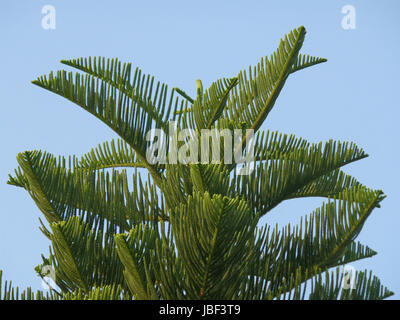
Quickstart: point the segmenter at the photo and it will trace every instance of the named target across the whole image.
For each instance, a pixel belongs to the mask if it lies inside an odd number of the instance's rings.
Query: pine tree
[[[96,117],[113,130],[120,138],[99,145],[81,158],[75,156],[57,157],[43,151],[27,151],[17,155],[18,167],[7,183],[26,189],[44,216],[40,229],[51,242],[51,247],[42,264],[35,268],[39,276],[45,279],[49,270],[54,270],[56,287],[47,292],[27,290],[21,291],[9,282],[0,285],[0,296],[4,299],[383,299],[393,294],[370,271],[355,272],[351,288],[342,285],[348,280],[342,271],[343,265],[374,256],[376,252],[355,240],[372,211],[379,206],[385,196],[382,191],[369,189],[340,169],[345,165],[367,157],[366,153],[353,143],[334,141],[311,143],[291,135],[259,130],[273,107],[288,77],[297,71],[325,62],[325,59],[299,53],[306,34],[304,26],[293,30],[281,40],[278,49],[269,57],[262,58],[257,65],[241,72],[235,78],[220,78],[205,90],[198,79],[196,97],[192,98],[181,89],[168,87],[128,63],[121,63],[118,59],[80,58],[60,62],[83,73],[60,71],[39,78],[32,83],[69,100]],[[169,137],[187,130],[198,135],[205,129],[240,133],[235,149],[226,153],[221,140],[212,146],[220,146],[219,161],[177,161],[171,150],[187,145],[187,141],[159,140],[158,149],[149,157],[151,129],[159,129]],[[304,197],[325,197],[324,203],[295,226],[279,227],[260,223],[260,219],[285,200]],[[226,161],[229,156],[247,156],[252,140],[254,158],[243,175],[235,161]]]

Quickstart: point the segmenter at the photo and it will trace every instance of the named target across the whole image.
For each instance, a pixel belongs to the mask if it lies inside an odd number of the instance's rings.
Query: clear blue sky
[[[384,190],[387,196],[381,207],[373,212],[358,239],[379,253],[373,258],[353,264],[357,269],[370,269],[400,298],[399,219],[399,124],[399,68],[400,46],[399,38],[400,4],[398,0],[374,1],[370,0],[238,1],[59,1],[53,0],[17,1],[3,0],[0,4],[0,93],[0,143],[1,153],[0,188],[0,267],[4,272],[4,277],[23,287],[41,288],[41,284],[33,269],[41,261],[40,253],[47,255],[49,242],[40,231],[38,218],[41,214],[25,191],[5,184],[9,175],[17,167],[16,154],[25,150],[42,149],[57,155],[83,154],[99,143],[115,137],[114,133],[93,117],[73,104],[30,83],[37,76],[65,67],[58,62],[62,59],[89,56],[117,57],[124,61],[129,61],[172,87],[177,86],[190,93],[194,92],[196,79],[200,78],[206,86],[219,77],[235,76],[239,70],[257,63],[262,56],[269,55],[277,46],[281,37],[297,26],[304,25],[308,31],[302,52],[327,58],[327,63],[294,74],[288,81],[272,112],[263,127],[299,136],[315,142],[331,139],[354,141],[371,156],[343,169],[371,188]],[[297,221],[322,203],[321,199],[291,201],[275,209],[267,219],[281,223]],[[42,7],[49,4],[56,8],[56,30],[42,29]],[[341,24],[343,16],[341,10],[344,5],[353,5],[356,10],[356,29],[344,30]]]

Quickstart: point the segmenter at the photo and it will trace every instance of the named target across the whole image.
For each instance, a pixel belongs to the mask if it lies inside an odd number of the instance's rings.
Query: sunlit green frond
[[[382,300],[387,298],[395,294],[387,288],[382,285],[378,277],[374,276],[370,270],[369,275],[366,270],[363,272],[356,272],[355,285],[355,289],[343,290],[340,299],[343,300]]]
[[[180,89],[181,88],[174,87],[173,90],[174,90],[180,95],[184,98],[190,103],[193,104],[195,100],[189,96],[186,92]],[[178,113],[178,114],[182,112],[181,110],[177,110],[176,113]]]
[[[249,128],[254,129],[255,131],[259,129],[269,113],[272,109],[293,67],[296,63],[298,55],[303,43],[306,32],[304,26],[291,31],[280,43],[278,49],[272,54],[270,58],[266,57],[262,59],[254,69],[249,68],[249,74],[245,71],[241,71],[238,76],[238,86],[234,88],[227,104],[225,116],[226,117],[238,122],[243,122],[247,123]]]
[[[306,274],[304,271],[300,273],[301,268],[296,269],[296,273],[292,274],[286,285],[281,286],[280,293],[277,295],[269,298],[280,300],[303,300],[308,298],[310,300],[381,300],[389,297],[394,294],[381,284],[380,280],[370,272],[368,276],[366,271],[358,271],[354,270],[354,276],[346,274],[345,269],[337,267],[331,270],[325,270],[317,269],[307,273],[308,280],[304,282],[297,280],[301,278],[300,274]]]
[[[73,102],[98,118],[112,129],[134,149],[137,157],[149,171],[152,175],[156,183],[161,184],[162,178],[155,165],[150,164],[147,160],[146,153],[148,146],[146,139],[146,135],[149,130],[154,127],[160,128],[160,123],[154,122],[151,116],[154,112],[150,103],[150,99],[152,88],[148,81],[142,80],[138,89],[136,95],[141,97],[140,103],[134,96],[129,96],[118,90],[110,84],[96,79],[89,75],[72,74],[65,71],[58,71],[56,74],[50,73],[48,77],[43,76],[32,82],[37,85],[61,96]],[[149,104],[142,104],[143,101]]]
[[[284,154],[293,154],[302,150],[309,150],[315,147],[316,145],[312,144],[301,138],[297,138],[293,135],[288,135],[277,132],[278,131],[272,132],[268,130],[260,132],[256,137],[254,157],[256,161],[267,161],[282,158]],[[303,197],[318,197],[316,196],[325,197],[332,196],[348,188],[361,185],[354,177],[346,174],[339,169],[337,169],[325,174],[305,185],[289,196],[287,199]],[[360,150],[359,158],[368,156]]]
[[[322,270],[373,256],[375,252],[369,248],[353,242],[357,236],[373,209],[377,208],[384,197],[381,191],[373,191],[360,187],[343,192],[316,210],[310,215],[301,220],[300,224],[292,228],[290,224],[280,231],[275,229],[265,240],[268,244],[264,255],[266,263],[264,271],[268,280],[273,281],[280,281],[289,279],[290,275],[295,274],[300,266],[302,270]],[[307,280],[304,274],[303,281]]]
[[[29,182],[24,186],[36,203],[38,207],[45,216],[48,222],[51,223],[67,220],[72,216],[80,214],[90,223],[94,222],[95,216],[99,215],[115,223],[115,225],[126,229],[128,227],[125,216],[115,214],[115,204],[119,205],[121,209],[125,208],[119,197],[114,197],[115,201],[110,201],[113,194],[106,194],[106,185],[112,188],[118,176],[115,173],[113,181],[109,181],[108,174],[92,172],[86,172],[81,170],[71,171],[65,166],[65,162],[61,160],[57,164],[57,159],[50,154],[34,151],[22,153],[18,156],[18,160],[21,170],[16,170],[17,177],[12,180],[23,181],[24,179]],[[96,182],[96,176],[101,179]]]
[[[302,138],[298,138],[292,134],[290,135],[284,134],[277,131],[264,130],[266,131],[261,131],[256,134],[254,144],[254,156],[257,161],[264,161],[271,160],[277,157],[279,157],[286,153],[290,153],[297,150],[303,150],[309,148],[311,144],[306,140]]]
[[[55,262],[54,267],[56,275],[56,284],[65,292],[80,289],[87,293],[94,287],[116,284],[123,285],[122,265],[119,261],[116,250],[114,241],[109,237],[104,236],[104,231],[98,228],[93,228],[88,224],[83,222],[80,217],[71,217],[68,221],[64,221],[50,225],[52,233],[50,237],[54,253]]]
[[[188,299],[232,299],[237,293],[237,289],[246,274],[246,268],[251,253],[248,249],[249,242],[254,238],[254,229],[258,220],[250,211],[245,203],[237,198],[233,199],[216,195],[212,197],[207,193],[197,193],[189,197],[186,205],[181,205],[178,211],[170,220],[179,256],[183,263],[186,276],[189,277],[188,285],[185,289]]]
[[[359,242],[352,241],[349,246],[345,249],[343,256],[337,263],[342,265],[357,261],[362,259],[369,258],[374,256],[378,253],[365,245],[363,245]]]
[[[309,296],[310,301],[311,300],[381,300],[389,297],[394,294],[381,284],[380,280],[370,272],[364,271],[355,271],[355,275],[350,275],[348,280],[344,278],[344,272],[337,268],[337,269],[318,276],[311,283],[311,292]]]
[[[61,60],[62,63],[82,71],[109,84],[137,102],[137,106],[141,108],[148,113],[158,125],[157,127],[164,128],[168,119],[169,119],[174,107],[173,102],[178,102],[174,98],[173,91],[169,94],[167,85],[155,80],[152,76],[143,74],[139,68],[132,72],[132,63],[122,63],[117,58],[111,59],[107,59],[103,57],[93,57],[84,58],[82,57],[77,59]],[[177,103],[175,103],[175,108],[177,107]]]
[[[177,250],[170,222],[166,227],[166,223],[161,222],[160,229],[160,240],[156,242],[156,247],[155,254],[156,260],[159,265],[158,271],[155,267],[155,278],[158,279],[159,285],[157,286],[163,299],[172,300],[182,300],[187,299],[186,288],[190,285],[191,279],[186,276],[183,259],[181,259]]]
[[[229,173],[229,169],[225,165],[221,164],[197,164],[196,166],[200,172],[204,187],[204,190],[209,192],[210,195],[217,194],[227,196],[231,195],[231,191],[230,191],[232,187],[230,183],[231,182],[231,178]]]
[[[116,242],[120,259],[125,268],[124,271],[124,276],[127,284],[131,292],[135,299],[140,300],[159,299],[160,297],[158,286],[156,282],[155,274],[159,268],[158,264],[155,261],[155,252],[158,236],[155,230],[148,227],[143,227],[140,225],[131,230],[128,235],[124,234],[115,235],[115,242]]]
[[[103,226],[108,224],[108,230],[112,234],[129,230],[137,223],[144,221],[156,221],[163,216],[163,205],[159,200],[156,187],[149,182],[143,183],[138,172],[133,173],[132,191],[130,190],[126,171],[119,172],[114,169],[111,173],[104,171],[92,171],[76,169],[72,171],[68,166],[64,158],[57,159],[50,154],[34,151],[20,154],[18,158],[21,170],[16,170],[16,178],[11,178],[10,181],[22,181],[26,180],[30,183],[24,186],[45,216],[49,223],[68,220],[71,216],[80,215],[87,223],[92,224],[99,218]]]
[[[165,192],[163,192],[163,196],[167,205],[168,209],[173,211],[182,203],[186,203],[188,195],[192,193],[193,189],[193,185],[191,181],[190,170],[187,166],[179,163],[175,164],[167,164],[165,174],[166,178],[162,187]]]
[[[35,202],[37,206],[43,213],[49,223],[58,222],[62,220],[60,213],[52,202],[46,191],[51,191],[52,181],[48,181],[49,177],[44,170],[37,170],[37,166],[41,165],[46,168],[54,168],[55,160],[51,155],[47,154],[42,155],[41,152],[26,152],[18,154],[17,159],[21,169],[16,171],[17,178],[10,180],[13,181],[20,181]],[[23,177],[18,175],[23,174]],[[48,190],[45,190],[46,186]]]
[[[338,169],[331,172],[316,179],[311,182],[290,195],[288,198],[289,199],[304,197],[325,197],[334,196],[347,189],[354,188],[352,187],[363,186],[355,178],[351,176]]]
[[[327,59],[303,54],[299,54],[297,59],[295,63],[292,67],[291,73],[293,73],[308,67],[313,66],[318,64],[323,63],[327,61]]]
[[[228,100],[231,91],[238,83],[238,78],[233,78],[231,79],[221,79],[215,82],[203,93],[194,101],[191,111],[185,114],[189,116],[188,125],[183,127],[195,128],[199,131],[202,129],[211,129],[213,125],[219,118],[222,114]]]
[[[249,175],[235,176],[231,184],[236,186],[237,192],[250,203],[253,208],[262,214],[265,214],[281,202],[290,198],[301,195],[306,196],[308,191],[310,196],[314,195],[312,191],[315,190],[315,183],[320,185],[322,194],[328,195],[337,192],[346,182],[340,181],[345,178],[336,171],[341,167],[345,165],[364,158],[367,156],[364,151],[352,143],[345,143],[330,141],[324,144],[314,144],[306,148],[298,149],[275,156],[270,161],[259,162],[254,165],[254,169]],[[354,180],[347,178],[347,185],[355,184]]]
[[[164,183],[162,196],[171,215],[177,210],[178,210],[180,205],[186,203],[188,196],[198,192],[208,192],[211,196],[215,194],[226,196],[233,194],[229,191],[231,187],[230,182],[231,179],[228,168],[222,164],[199,164],[201,163],[185,165],[178,163],[173,165],[167,164],[166,167],[166,178]]]
[[[130,167],[134,168],[139,167],[145,168],[145,166],[137,160],[134,151],[124,140],[118,139],[116,143],[113,139],[111,142],[105,142],[96,148],[94,148],[80,159],[77,165],[78,167],[90,169],[103,169],[107,168]]]

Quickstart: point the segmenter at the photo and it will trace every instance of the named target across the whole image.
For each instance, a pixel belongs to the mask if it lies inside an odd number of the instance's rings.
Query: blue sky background
[[[41,262],[40,253],[47,255],[49,243],[38,228],[41,214],[25,191],[6,184],[9,175],[17,166],[16,156],[18,152],[35,149],[45,150],[56,155],[84,154],[97,144],[115,137],[114,133],[92,116],[68,101],[29,83],[36,77],[54,70],[66,68],[58,62],[63,59],[91,56],[117,57],[123,61],[129,61],[172,87],[177,86],[189,93],[195,93],[195,79],[201,78],[205,87],[217,78],[235,76],[240,70],[257,63],[262,56],[268,55],[275,50],[282,36],[302,24],[308,30],[302,52],[327,58],[329,62],[292,74],[263,127],[297,135],[315,143],[332,139],[355,142],[371,156],[348,166],[343,169],[371,188],[383,190],[387,196],[380,209],[374,211],[357,239],[379,253],[375,257],[352,264],[357,269],[371,269],[395,294],[394,299],[400,299],[399,218],[399,112],[398,85],[400,46],[399,38],[400,4],[398,0],[373,1],[369,0],[239,1],[57,1],[8,1],[0,2],[0,93],[0,148],[1,152],[0,187],[0,268],[4,273],[3,277],[22,287],[31,286],[35,289],[42,288],[33,268]],[[298,222],[300,218],[322,204],[322,199],[291,200],[273,210],[266,219],[281,224]],[[56,30],[44,30],[41,25],[43,5],[52,4],[56,10]],[[343,6],[350,4],[356,8],[356,30],[344,30],[341,25]]]

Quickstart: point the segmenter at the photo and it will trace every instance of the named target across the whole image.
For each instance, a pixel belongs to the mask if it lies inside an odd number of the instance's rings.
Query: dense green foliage
[[[369,189],[340,169],[345,165],[367,157],[364,151],[352,143],[333,141],[315,144],[293,136],[259,129],[273,107],[288,77],[302,69],[322,63],[327,60],[299,53],[306,34],[304,26],[292,31],[282,39],[276,52],[231,79],[220,79],[204,90],[201,81],[197,81],[197,94],[194,99],[178,87],[168,91],[168,87],[117,59],[87,58],[60,61],[64,64],[81,72],[58,71],[38,78],[33,83],[69,100],[98,118],[118,135],[119,139],[101,144],[82,157],[56,157],[43,151],[26,151],[17,156],[19,166],[7,183],[27,190],[46,220],[41,225],[41,230],[51,243],[50,250],[36,269],[40,277],[46,276],[45,265],[54,268],[57,288],[46,293],[17,290],[9,283],[0,285],[0,297],[6,299],[382,299],[392,295],[370,272],[356,272],[355,289],[342,289],[343,265],[375,255],[375,251],[355,241],[367,218],[385,197],[382,191]],[[236,164],[223,163],[153,164],[145,157],[149,144],[145,135],[150,129],[159,128],[168,133],[170,120],[176,121],[178,133],[187,127],[199,132],[203,129],[253,129],[255,133],[255,151],[254,170],[247,175],[237,175]],[[323,197],[327,200],[296,226],[277,227],[259,224],[259,219],[285,200],[304,197]],[[241,145],[245,145],[248,136],[244,135]]]

